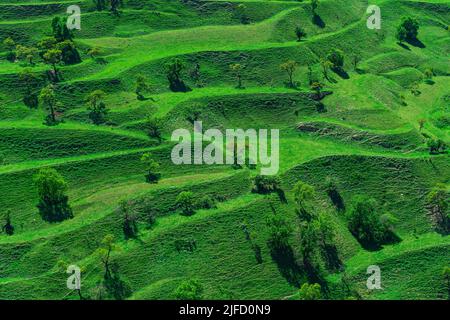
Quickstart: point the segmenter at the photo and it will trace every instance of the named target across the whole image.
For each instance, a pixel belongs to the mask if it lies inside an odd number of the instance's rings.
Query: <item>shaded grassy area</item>
[[[343,287],[349,283],[362,299],[448,299],[441,271],[449,259],[449,236],[437,233],[426,202],[427,193],[439,182],[448,188],[450,171],[448,154],[430,155],[426,142],[433,137],[449,144],[449,66],[448,62],[450,7],[449,1],[411,1],[375,0],[382,10],[382,30],[366,29],[366,0],[322,0],[313,19],[309,1],[229,1],[127,0],[120,16],[95,11],[92,1],[0,0],[0,41],[9,36],[21,45],[32,45],[51,32],[51,18],[63,14],[69,3],[82,6],[82,29],[74,34],[83,62],[73,65],[60,64],[61,81],[55,85],[59,116],[65,121],[54,128],[42,124],[47,112],[42,104],[36,109],[29,109],[21,102],[26,89],[18,74],[27,64],[6,61],[7,49],[0,45],[0,216],[9,209],[16,234],[8,236],[0,232],[0,299],[77,299],[77,294],[66,289],[66,273],[58,265],[61,260],[83,267],[83,291],[92,296],[104,272],[96,251],[105,235],[114,234],[116,247],[111,259],[119,266],[120,276],[131,289],[130,299],[175,299],[174,290],[184,280],[197,277],[203,285],[205,299],[296,299],[300,284],[314,281],[301,262],[300,224],[291,188],[299,179],[313,185],[317,191],[316,207],[336,229],[335,243],[342,268],[335,270],[326,269],[324,299],[344,299],[352,295]],[[251,193],[252,180],[260,170],[234,169],[230,166],[187,165],[175,166],[170,159],[172,130],[191,127],[193,107],[205,128],[280,129],[280,179],[287,200],[283,203],[278,196]],[[365,250],[348,230],[346,214],[357,194],[370,196],[399,219],[395,231],[401,241],[373,251]],[[36,209],[38,198],[32,175],[45,166],[57,169],[67,181],[69,201],[74,210],[74,218],[60,223],[48,223],[40,219]],[[277,259],[268,249],[269,229],[265,220],[273,210],[287,218],[294,231],[289,241],[292,254]],[[178,193],[191,190],[197,200],[206,195],[219,199],[216,208],[198,210],[192,217],[182,216],[175,204]],[[97,88],[106,91],[107,123],[96,127],[89,119],[85,96]],[[423,45],[398,45],[394,35],[402,15],[416,17],[420,24],[419,38]],[[138,238],[125,239],[122,216],[117,207],[122,199],[141,206],[137,212]],[[186,66],[181,75],[192,92],[171,92],[164,65],[178,57]],[[333,48],[344,51],[346,78],[330,69],[326,79],[320,63]],[[145,166],[140,156],[149,151],[160,164],[162,178],[158,184],[144,183]],[[381,267],[383,290],[369,292],[365,286],[367,266],[374,264]],[[148,137],[146,127],[147,117],[161,117],[162,144]],[[326,180],[333,176],[346,210],[337,210],[326,190]],[[38,57],[32,71],[39,76],[34,90],[38,92],[48,81],[44,73],[50,68]],[[295,89],[287,86],[288,75],[279,65],[288,60],[296,60]],[[136,75],[142,74],[150,85],[143,100],[135,98]],[[329,94],[318,102],[309,85],[318,80]],[[241,63],[243,88],[236,88],[237,78],[229,65]],[[176,250],[179,242],[196,242],[195,250]],[[296,41],[295,26],[302,26],[308,35],[301,41]],[[99,47],[101,60],[91,58],[86,52],[92,47]],[[149,227],[148,215],[155,212],[156,222]],[[432,81],[424,81],[428,68],[433,70]],[[250,231],[252,241],[246,237],[243,225]],[[356,55],[360,60],[356,68],[352,62]],[[198,80],[192,73],[200,65]],[[254,247],[261,249],[259,258]]]

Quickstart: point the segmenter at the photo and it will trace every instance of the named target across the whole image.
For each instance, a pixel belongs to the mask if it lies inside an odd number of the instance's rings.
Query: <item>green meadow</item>
[[[108,0],[100,11],[93,0],[0,0],[0,300],[30,299],[185,299],[182,288],[187,284],[198,287],[194,299],[303,299],[450,300],[450,214],[449,203],[450,167],[448,148],[450,141],[450,2],[445,0],[227,0],[124,0],[115,13]],[[279,129],[279,161],[276,191],[254,192],[262,166],[189,164],[175,165],[171,159],[173,130],[183,128],[193,131],[193,121],[202,121],[204,129]],[[374,201],[377,219],[387,212],[395,221],[389,228],[396,240],[369,247],[351,229],[350,217],[361,196]],[[44,219],[38,205],[42,199],[38,190],[37,174],[53,168],[64,180],[72,217],[54,221]],[[295,185],[300,181],[316,190],[308,203],[311,216],[321,215],[332,235],[325,247],[334,249],[332,258],[317,237],[311,247],[314,258],[306,259],[305,228]],[[59,40],[47,49],[40,41],[55,36],[54,17],[67,17],[66,8],[72,4],[80,7],[81,30],[71,30],[69,40],[80,60],[65,58]],[[404,17],[414,18],[419,27],[416,39],[398,40],[398,29]],[[366,8],[375,3],[381,11],[381,29],[368,29]],[[66,287],[68,265],[78,266],[81,271],[81,290]],[[184,214],[179,198],[188,193],[195,204],[212,198],[214,205],[198,205],[193,214]],[[381,270],[381,289],[367,288],[367,267],[375,265]],[[272,247],[277,220],[289,229],[283,247]],[[304,285],[320,284],[319,297],[305,296]],[[181,67],[174,90],[169,72],[177,61]],[[161,178],[155,183],[146,182],[146,174],[155,169]],[[343,62],[331,65],[330,52],[341,53]],[[438,188],[440,203],[429,199]],[[37,99],[32,107],[24,101],[27,96]],[[52,101],[44,96],[45,88],[51,88]],[[151,170],[146,155],[159,165]],[[156,122],[158,135],[148,128]],[[53,62],[48,53],[53,50],[57,57]],[[298,26],[306,34],[298,39]],[[285,65],[291,63],[290,75]]]

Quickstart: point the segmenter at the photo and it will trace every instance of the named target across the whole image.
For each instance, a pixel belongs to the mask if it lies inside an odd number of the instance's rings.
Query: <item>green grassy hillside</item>
[[[450,70],[450,1],[440,0],[370,0],[381,9],[382,25],[378,31],[366,27],[368,0],[320,0],[313,14],[310,0],[125,0],[116,14],[107,7],[99,11],[92,0],[0,0],[0,299],[79,299],[77,291],[66,288],[68,264],[81,267],[83,297],[93,299],[177,299],[179,285],[196,278],[202,287],[201,299],[299,299],[299,288],[306,283],[320,283],[322,299],[450,299],[448,281],[442,273],[450,258],[449,218]],[[194,120],[203,121],[203,129],[279,129],[279,183],[281,191],[263,194],[251,191],[261,167],[221,165],[175,165],[171,159],[173,130],[184,128],[192,130]],[[300,180],[316,189],[311,211],[324,217],[333,233],[334,255],[316,254],[313,268],[304,257],[303,230],[294,185]],[[397,238],[374,248],[363,243],[349,230],[349,215],[359,195],[375,199],[377,214],[388,212],[398,220],[393,230]],[[45,221],[38,212],[39,194],[34,181],[37,173],[46,168],[56,169],[68,185],[66,193],[74,217],[56,222]],[[51,23],[55,17],[65,17],[68,5],[78,5],[81,10],[81,30],[72,30],[72,40],[81,61],[59,59],[52,65],[40,40],[56,35]],[[278,252],[271,247],[272,228],[270,216],[282,217],[292,230],[287,237],[288,245]],[[183,215],[176,203],[180,192],[192,192],[195,204],[213,198],[216,205],[199,207],[192,216]],[[399,42],[395,37],[403,16],[415,18],[419,25],[418,39]],[[175,92],[169,85],[166,68],[177,59],[184,65],[180,76],[188,90]],[[97,90],[104,92],[99,100],[108,110],[96,125],[88,95]],[[160,180],[154,184],[145,182],[148,164],[141,160],[148,152],[159,165]],[[440,187],[445,228],[439,223],[428,196],[436,186]],[[369,265],[380,266],[382,289],[368,290],[366,283]],[[48,84],[53,87],[56,123],[48,124],[49,109],[41,93]],[[341,50],[344,57],[342,68],[324,68],[331,50]],[[113,236],[109,263],[113,277],[106,275],[102,246],[107,237]],[[281,65],[289,60],[295,61],[292,86]],[[131,238],[125,230],[128,217],[128,211],[137,230]],[[147,83],[140,97],[135,89],[139,76]],[[40,102],[31,108],[24,103],[28,95]],[[307,35],[298,42],[295,30],[299,25]],[[239,64],[242,87],[237,86],[239,76],[230,66]],[[330,194],[329,181],[333,180],[339,197]],[[151,133],[151,123],[156,123],[161,137]],[[37,49],[21,55],[21,46]],[[320,83],[320,93],[314,92],[313,83]],[[322,250],[318,240],[313,252]],[[14,231],[8,234],[7,225],[13,225]]]

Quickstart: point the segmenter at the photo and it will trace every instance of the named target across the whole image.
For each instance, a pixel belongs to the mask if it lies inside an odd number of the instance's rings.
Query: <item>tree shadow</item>
[[[393,232],[390,231],[386,233],[381,242],[376,242],[362,241],[358,239],[357,239],[363,248],[369,251],[377,251],[382,249],[384,244],[385,245],[390,245],[398,243],[402,241],[402,239],[397,235]]]
[[[401,42],[397,42],[398,45],[403,48],[410,51],[411,49],[405,44]]]
[[[282,188],[277,188],[276,192],[279,198],[280,202],[287,204],[286,203],[288,202],[285,194],[284,190],[280,189]]]
[[[302,269],[298,265],[294,256],[293,249],[289,246],[277,250],[273,250],[271,253],[272,258],[275,262],[281,274],[290,284],[294,286],[299,287],[302,279]]]
[[[323,255],[327,269],[333,271],[342,271],[343,267],[343,264],[338,254],[338,253],[337,249],[335,245],[326,245],[323,249]]]
[[[349,75],[344,69],[340,68],[332,68],[332,71],[336,74],[343,79],[348,79],[350,78]]]
[[[312,18],[312,23],[316,25],[321,28],[325,28],[326,24],[325,23],[322,19],[318,14],[314,13],[313,17]]]
[[[425,45],[423,42],[416,38],[412,39],[408,39],[405,41],[409,42],[407,43],[415,47],[422,48],[422,49],[427,47]]]
[[[343,199],[337,190],[328,190],[327,193],[334,206],[335,206],[338,211],[345,211],[345,204]]]
[[[328,285],[325,279],[323,272],[321,272],[320,268],[314,265],[309,261],[305,259],[303,263],[307,278],[309,283],[318,283],[321,287],[322,291],[326,292],[325,293],[329,291],[328,289]]]

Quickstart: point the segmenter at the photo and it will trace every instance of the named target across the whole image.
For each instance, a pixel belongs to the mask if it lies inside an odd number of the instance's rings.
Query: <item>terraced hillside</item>
[[[0,0],[0,243],[0,299],[165,299],[188,298],[217,299],[305,299],[304,284],[319,284],[321,299],[449,299],[450,230],[448,201],[450,166],[448,153],[450,117],[450,1],[440,0],[320,0],[314,10],[310,0],[124,0],[117,13],[110,10],[109,0],[101,11],[92,0]],[[175,165],[171,159],[173,130],[184,128],[193,130],[193,121],[203,121],[203,129],[279,129],[279,173],[265,192],[254,192],[262,166],[202,165]],[[65,181],[73,217],[51,221],[39,215],[38,173],[44,174],[52,167]],[[395,236],[380,244],[366,243],[351,229],[351,218],[362,196],[375,202],[373,216]],[[81,7],[81,29],[64,34],[64,19],[58,24],[53,18],[67,16],[66,9],[72,4]],[[420,26],[417,38],[400,41],[395,37],[403,16],[415,19]],[[81,267],[81,291],[67,289],[68,265]],[[366,24],[369,4],[381,7],[381,29],[369,29]],[[381,289],[367,289],[367,267],[375,265],[381,269]],[[179,62],[183,66],[177,86],[169,86],[168,70]],[[183,215],[180,193],[195,203],[195,214]],[[162,175],[157,183],[147,183],[145,176],[150,169]],[[330,62],[332,52],[343,53],[343,66]],[[299,180],[316,191],[299,195]],[[282,64],[291,61],[293,83]],[[299,42],[295,32],[299,25],[306,34]],[[302,210],[317,218],[302,221]]]

